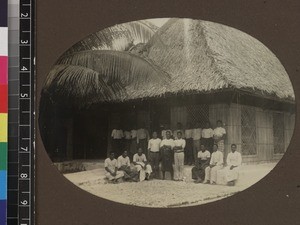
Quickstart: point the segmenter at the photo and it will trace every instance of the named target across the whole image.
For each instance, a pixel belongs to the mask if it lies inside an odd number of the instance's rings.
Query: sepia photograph
[[[295,120],[295,95],[288,74],[275,54],[256,38],[232,27],[208,21],[183,18],[159,18],[135,21],[119,24],[93,33],[69,47],[57,60],[49,72],[40,95],[38,124],[43,144],[53,164],[65,178],[83,190],[101,198],[124,204],[145,207],[162,208],[185,207],[203,204],[229,197],[250,187],[268,174],[284,155],[293,135]]]

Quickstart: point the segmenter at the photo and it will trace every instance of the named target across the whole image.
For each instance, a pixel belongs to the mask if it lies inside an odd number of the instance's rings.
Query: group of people
[[[191,124],[187,123],[187,128],[183,131],[181,123],[177,123],[177,129],[172,131],[166,126],[161,130],[159,139],[157,131],[152,132],[152,137],[150,140],[148,130],[144,128],[124,132],[117,128],[112,131],[112,144],[113,150],[105,161],[106,177],[110,180],[116,182],[119,180],[141,181],[152,177],[156,178],[160,178],[159,165],[161,161],[162,179],[165,179],[165,172],[170,172],[172,179],[176,181],[184,180],[184,164],[195,165],[192,170],[192,177],[197,184],[201,182],[215,184],[218,170],[223,169],[223,163],[224,141],[226,135],[226,131],[222,125],[222,121],[218,120],[216,129],[212,129],[209,122],[206,123],[204,128],[200,128],[200,123],[197,123],[195,128],[191,128]],[[231,153],[227,155],[226,179],[229,185],[233,185],[235,180],[237,179],[238,169],[241,163],[241,157],[240,153],[236,152],[236,144],[231,145]],[[121,155],[115,160],[116,154]],[[129,163],[132,158],[133,166]]]

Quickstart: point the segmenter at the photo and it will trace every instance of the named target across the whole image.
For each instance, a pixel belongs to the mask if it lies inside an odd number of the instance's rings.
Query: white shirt
[[[226,134],[226,130],[222,127],[218,127],[214,129],[214,136],[219,137],[221,137]]]
[[[203,129],[202,132],[202,137],[205,138],[209,138],[213,137],[214,133],[212,129],[210,128],[206,129]]]
[[[166,132],[169,131],[172,136],[172,131],[170,130],[162,130],[161,133],[162,139],[166,139]]]
[[[113,129],[111,136],[113,139],[122,139],[123,137],[123,131],[121,130]]]
[[[184,149],[186,145],[186,141],[185,140],[181,138],[181,139],[174,140],[174,145],[177,147],[182,147],[180,148]]]
[[[130,166],[130,160],[128,156],[125,157],[125,159],[122,155],[120,156],[119,156],[117,161],[118,163],[118,168],[120,168],[120,167],[125,165],[126,166]]]
[[[126,140],[130,140],[131,138],[131,132],[129,131],[124,131],[124,136]]]
[[[240,166],[242,162],[242,158],[240,153],[236,151],[234,153],[230,152],[227,156],[227,160],[226,161],[228,166]]]
[[[182,136],[183,139],[185,134],[183,130],[175,130],[174,129],[173,134],[174,139],[178,139],[177,134],[177,132],[181,132]]]
[[[145,154],[142,154],[140,157],[137,152],[136,154],[134,154],[133,158],[133,162],[137,162],[135,163],[140,162],[146,162],[147,160]]]
[[[207,150],[203,151],[205,152],[200,151],[198,152],[197,157],[197,158],[201,160],[205,160],[209,159],[211,155],[209,151]]]
[[[217,151],[212,153],[210,163],[210,165],[222,165],[223,163],[223,154],[222,152],[217,150]]]
[[[161,141],[160,146],[160,147],[165,146],[171,146],[171,148],[174,148],[175,144],[173,139],[165,139]]]
[[[148,143],[148,150],[149,148],[151,152],[159,152],[160,145],[161,141],[161,139],[157,138],[155,139],[150,139]]]
[[[105,158],[104,164],[105,168],[108,168],[111,172],[115,172],[115,168],[118,167],[118,164],[116,159],[110,160],[112,159],[108,158],[106,160]]]
[[[137,130],[131,130],[131,138],[133,139],[137,137]]]
[[[193,129],[189,129],[185,130],[185,138],[188,139],[193,137]]]
[[[195,128],[194,130],[193,128],[192,136],[193,140],[200,140],[201,139],[202,129],[200,128]]]

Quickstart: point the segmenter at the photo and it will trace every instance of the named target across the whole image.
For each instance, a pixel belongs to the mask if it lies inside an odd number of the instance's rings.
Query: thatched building
[[[293,133],[295,119],[294,106],[294,95],[292,85],[284,68],[274,54],[256,39],[236,29],[210,22],[186,19],[171,19],[155,33],[146,44],[137,46],[137,51],[131,48],[131,54],[136,54],[169,76],[167,82],[157,83],[148,83],[144,85],[125,85],[123,94],[109,101],[101,99],[93,100],[93,105],[71,116],[69,131],[65,133],[69,137],[67,145],[68,158],[84,158],[82,151],[84,143],[100,142],[93,147],[98,146],[96,157],[104,157],[110,148],[110,133],[116,124],[121,123],[125,126],[145,124],[150,131],[158,130],[162,124],[170,124],[171,128],[175,128],[176,123],[180,122],[184,125],[188,122],[194,124],[198,121],[203,124],[207,119],[215,126],[216,121],[221,119],[225,125],[227,132],[227,138],[225,142],[225,155],[227,154],[232,143],[236,143],[243,156],[243,161],[248,163],[279,160],[287,148]],[[80,60],[76,57],[76,60],[61,60],[60,63],[76,66]],[[95,133],[104,140],[95,139]],[[81,134],[84,129],[88,131],[86,135]],[[84,135],[88,140],[82,141]]]

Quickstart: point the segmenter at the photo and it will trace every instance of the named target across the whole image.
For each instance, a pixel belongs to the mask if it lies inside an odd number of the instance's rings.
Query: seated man
[[[227,166],[225,169],[225,178],[229,186],[234,186],[236,181],[238,177],[239,170],[242,162],[242,158],[240,153],[236,151],[237,147],[236,144],[232,144],[231,147],[231,152],[228,154],[226,162],[227,162]]]
[[[124,179],[130,181],[138,181],[137,175],[139,174],[137,172],[132,170],[130,164],[130,159],[129,159],[127,151],[125,150],[122,155],[118,157],[117,162],[118,166],[118,170],[123,172],[124,174]]]
[[[210,163],[210,164],[205,170],[205,178],[204,183],[207,183],[216,184],[217,176],[217,171],[223,168],[223,153],[218,149],[218,145],[216,144],[214,144],[213,148],[213,152],[211,156]]]
[[[106,173],[105,175],[106,177],[109,181],[118,182],[120,178],[121,178],[125,175],[124,174],[122,171],[118,171],[117,160],[115,158],[115,153],[112,151],[109,156],[104,162]]]
[[[138,153],[136,153],[133,157],[133,163],[137,169],[137,170],[139,173],[139,180],[142,181],[146,179],[147,180],[148,180],[152,171],[151,165],[148,164],[147,161],[145,154],[143,154],[143,151],[141,147],[139,148],[138,149]]]
[[[210,157],[210,153],[207,149],[202,143],[200,146],[200,150],[197,155],[196,164],[195,162],[195,167],[192,168],[192,179],[196,180],[195,181],[195,183],[201,183],[203,180],[205,176],[205,170],[209,165]]]

